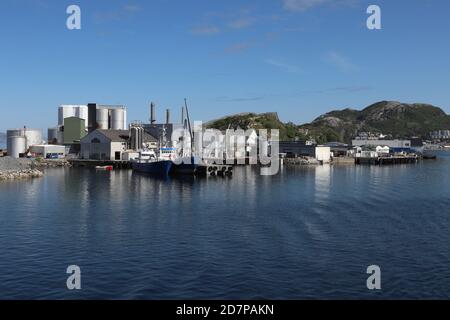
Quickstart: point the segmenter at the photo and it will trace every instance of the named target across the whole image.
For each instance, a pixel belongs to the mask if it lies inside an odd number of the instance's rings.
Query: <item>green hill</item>
[[[280,140],[292,140],[300,135],[298,128],[298,126],[292,123],[284,123],[280,121],[277,113],[264,113],[260,114],[254,113],[242,113],[239,114],[228,116],[215,120],[209,122],[204,125],[208,128],[212,128],[224,131],[228,129],[235,129],[240,128],[244,130],[253,129],[278,129],[280,132]]]
[[[339,141],[348,142],[359,132],[364,131],[378,133],[388,134],[395,138],[408,138],[412,136],[417,136],[426,138],[431,131],[450,129],[450,117],[441,108],[426,104],[408,104],[390,101],[383,101],[374,104],[360,111],[349,109],[338,111],[333,111],[323,115],[318,118],[311,123],[300,126],[300,129],[320,142]]]
[[[322,115],[310,123],[298,126],[292,123],[284,123],[279,120],[277,113],[243,113],[225,117],[207,123],[205,127],[223,130],[240,128],[246,130],[250,128],[257,129],[280,129],[280,140],[287,140],[313,138],[319,143],[323,143],[335,141],[344,142],[349,142],[360,132],[382,133],[386,135],[390,135],[394,138],[408,138],[415,136],[426,138],[431,131],[440,130],[450,130],[450,117],[440,108],[427,104],[409,104],[391,101],[380,101],[360,111],[352,109],[336,110]]]

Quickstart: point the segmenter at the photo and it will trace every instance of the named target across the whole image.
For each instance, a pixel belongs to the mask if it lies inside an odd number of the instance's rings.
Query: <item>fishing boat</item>
[[[173,160],[176,155],[176,148],[160,148],[157,153],[153,150],[143,150],[139,152],[139,157],[131,161],[131,165],[133,170],[139,172],[157,175],[167,176],[170,172],[173,164]]]

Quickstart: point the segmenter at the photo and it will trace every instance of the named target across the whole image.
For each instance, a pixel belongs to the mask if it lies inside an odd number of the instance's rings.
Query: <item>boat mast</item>
[[[194,149],[194,136],[192,130],[190,118],[190,116],[187,103],[187,99],[185,98],[184,100],[185,104],[187,120],[188,124],[189,132],[191,139],[191,156],[192,156]]]

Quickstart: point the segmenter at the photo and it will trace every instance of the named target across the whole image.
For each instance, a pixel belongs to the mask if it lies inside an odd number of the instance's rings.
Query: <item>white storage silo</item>
[[[76,107],[75,114],[76,117],[86,120],[85,121],[86,126],[88,123],[88,107],[85,105],[80,105]]]
[[[109,127],[109,110],[104,108],[100,108],[96,110],[97,125],[97,129],[102,129],[107,130]]]
[[[111,128],[114,130],[125,130],[125,110],[122,108],[117,108],[115,109],[111,109]]]
[[[76,116],[76,111],[75,106],[71,105],[61,105],[58,110],[58,125],[63,125],[64,123],[64,119],[69,117],[73,117]]]
[[[17,136],[22,136],[26,138],[26,146],[27,150],[30,146],[34,145],[38,145],[42,144],[43,141],[42,132],[40,129],[34,129],[24,128],[22,129],[17,129],[7,130],[7,138]]]
[[[7,148],[8,156],[15,158],[19,158],[19,156],[27,151],[26,144],[26,140],[25,136],[8,136],[7,141]]]
[[[24,128],[24,134],[26,138],[26,146],[27,150],[30,146],[37,145],[41,145],[43,142],[43,138],[42,131],[39,129],[30,129],[26,128],[25,130]]]

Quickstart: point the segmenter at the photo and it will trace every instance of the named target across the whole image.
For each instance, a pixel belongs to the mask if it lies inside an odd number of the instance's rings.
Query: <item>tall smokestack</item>
[[[155,124],[156,122],[156,105],[152,102],[151,101],[150,110],[150,124]]]
[[[167,109],[166,112],[166,124],[169,124],[170,122],[170,109]]]

